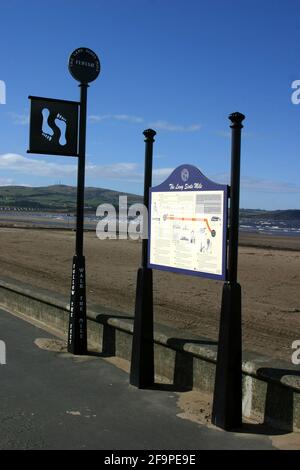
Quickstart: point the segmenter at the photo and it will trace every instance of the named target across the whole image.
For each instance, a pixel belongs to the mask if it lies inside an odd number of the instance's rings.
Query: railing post
[[[137,279],[134,326],[132,348],[130,378],[130,384],[140,388],[151,387],[154,383],[154,354],[153,331],[153,280],[152,269],[147,267],[148,251],[148,238],[144,238],[142,242],[142,255],[141,266],[138,270]],[[149,191],[152,184],[152,172],[153,150],[154,137],[156,133],[153,129],[144,130],[145,142],[145,165],[144,188],[144,205],[147,210],[147,215],[149,212]]]
[[[237,112],[230,115],[232,134],[231,167],[230,210],[230,224],[228,250],[228,281],[224,283],[223,289],[221,311],[217,359],[214,394],[212,417],[212,423],[221,428],[228,430],[242,426],[242,342],[241,319],[241,287],[237,280],[238,251],[239,215],[240,169],[241,131],[243,127],[242,122],[246,117],[242,114]]]

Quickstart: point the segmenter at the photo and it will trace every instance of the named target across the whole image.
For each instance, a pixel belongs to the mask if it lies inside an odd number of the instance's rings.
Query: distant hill
[[[32,209],[46,211],[54,211],[73,212],[76,208],[76,197],[77,191],[76,187],[63,185],[50,185],[52,186],[40,187],[8,186],[0,186],[0,207],[5,208]],[[99,204],[108,203],[112,204],[118,208],[119,196],[124,195],[128,196],[128,203],[129,205],[143,201],[141,196],[101,188],[85,187],[85,211],[95,211]]]
[[[64,185],[50,185],[52,186],[40,187],[10,186],[0,186],[0,208],[32,209],[37,211],[74,212],[76,208],[76,187]],[[85,212],[95,212],[99,204],[108,203],[114,205],[117,209],[119,201],[119,196],[124,195],[128,196],[128,205],[139,203],[143,200],[141,196],[102,188],[85,187]],[[241,218],[254,220],[270,219],[276,221],[300,220],[300,210],[283,210],[269,211],[257,209],[241,209],[240,214]]]
[[[254,209],[241,209],[240,216],[244,218],[254,219],[258,219],[262,220],[265,219],[269,219],[275,221],[283,221],[300,220],[300,210],[278,210],[270,211]]]

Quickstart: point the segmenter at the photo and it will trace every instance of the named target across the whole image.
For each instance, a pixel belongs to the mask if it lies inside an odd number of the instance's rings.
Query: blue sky
[[[157,132],[154,156],[154,183],[160,183],[178,164],[189,163],[198,166],[204,174],[218,182],[227,182],[230,169],[230,139],[228,114],[238,110],[246,115],[243,132],[241,180],[241,207],[274,209],[300,208],[300,107],[291,103],[292,82],[300,78],[300,3],[290,0],[93,0],[54,0],[50,2],[30,0],[2,0],[1,5],[1,43],[0,80],[5,81],[7,89],[6,104],[0,106],[0,184],[22,184],[38,186],[59,183],[76,185],[76,158],[27,154],[29,101],[28,95],[77,100],[79,95],[78,85],[70,75],[67,68],[68,57],[71,51],[83,45],[98,52],[103,67],[99,77],[89,88],[87,143],[87,185],[142,193],[144,153],[143,129],[153,127]]]

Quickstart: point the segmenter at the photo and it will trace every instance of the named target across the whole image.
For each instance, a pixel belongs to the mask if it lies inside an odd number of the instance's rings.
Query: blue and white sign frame
[[[148,267],[152,268],[225,281],[227,277],[227,230],[228,208],[228,186],[216,183],[205,177],[197,167],[186,164],[177,167],[165,181],[157,186],[150,188],[149,217]]]

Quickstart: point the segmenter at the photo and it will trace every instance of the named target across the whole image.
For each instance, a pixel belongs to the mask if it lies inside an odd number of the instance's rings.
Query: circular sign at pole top
[[[72,52],[69,59],[69,63],[68,67],[71,74],[73,78],[82,83],[86,84],[91,82],[95,80],[98,76],[101,68],[99,59],[95,52],[88,48],[82,47]]]

